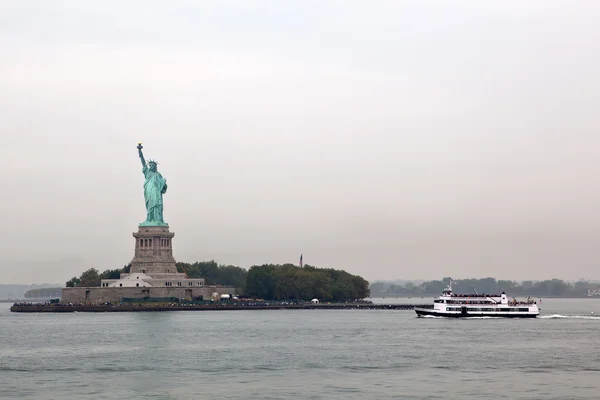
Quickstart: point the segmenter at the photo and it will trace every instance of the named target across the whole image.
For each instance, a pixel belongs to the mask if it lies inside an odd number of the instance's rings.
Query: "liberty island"
[[[224,278],[229,285],[219,285],[215,278],[194,273],[195,278],[189,278],[183,267],[179,270],[173,254],[173,239],[175,235],[165,221],[163,197],[167,191],[167,181],[158,170],[158,162],[144,157],[141,141],[137,147],[144,177],[143,192],[146,215],[145,220],[137,225],[137,231],[132,233],[135,239],[134,256],[129,266],[112,275],[100,276],[97,281],[86,279],[74,281],[61,289],[61,299],[55,299],[49,303],[15,303],[10,310],[16,312],[72,312],[76,311],[99,312],[138,311],[196,310],[319,309],[400,309],[404,310],[413,309],[414,305],[373,304],[368,298],[368,282],[359,276],[351,275],[344,271],[337,271],[334,276],[324,268],[321,277],[330,278],[330,287],[308,288],[302,293],[290,291],[283,300],[271,298],[256,277],[249,283],[247,275],[241,287],[239,281]],[[252,266],[259,275],[266,274],[276,281],[276,268],[285,268],[293,273],[293,268],[302,269],[302,277],[314,272],[314,267],[304,270],[302,264],[299,268],[288,264],[280,266],[272,265]],[[333,286],[338,282],[345,282],[346,292],[333,295]],[[236,286],[245,291],[244,296],[236,297]],[[333,302],[320,303],[317,291],[323,296],[322,300],[333,300]],[[299,284],[303,282],[301,277],[293,280]],[[211,284],[207,286],[205,278],[210,279]]]

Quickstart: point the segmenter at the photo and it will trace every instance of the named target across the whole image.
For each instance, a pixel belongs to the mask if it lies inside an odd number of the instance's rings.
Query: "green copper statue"
[[[162,195],[166,193],[167,189],[167,182],[157,170],[157,162],[153,160],[149,160],[147,165],[142,152],[142,143],[140,142],[137,147],[140,159],[143,167],[142,171],[145,177],[144,190],[144,194],[147,213],[146,221],[142,222],[139,226],[167,226],[163,219],[163,202]]]

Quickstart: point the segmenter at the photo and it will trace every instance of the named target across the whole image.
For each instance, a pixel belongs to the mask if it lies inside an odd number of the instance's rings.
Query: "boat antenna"
[[[475,288],[471,285],[469,286],[472,288],[476,295],[479,295]]]

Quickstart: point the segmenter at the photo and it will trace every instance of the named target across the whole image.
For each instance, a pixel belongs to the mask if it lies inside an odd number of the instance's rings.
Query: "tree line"
[[[251,267],[247,276],[245,290],[246,295],[272,300],[308,300],[314,298],[329,301],[341,301],[361,299],[369,297],[369,282],[357,275],[352,275],[344,270],[322,269],[307,265],[302,268],[289,264],[280,265],[266,264],[264,265]]]
[[[271,264],[252,266],[249,270],[231,265],[220,265],[213,260],[202,262],[186,263],[180,262],[176,264],[178,272],[184,273],[190,278],[204,278],[207,285],[221,285],[232,286],[236,288],[237,294],[269,300],[310,300],[314,298],[326,301],[343,301],[367,298],[370,293],[369,282],[357,275],[353,275],[343,270],[325,269],[307,265],[300,267],[290,264],[277,265]],[[67,287],[96,287],[100,285],[102,279],[119,279],[122,272],[129,273],[131,263],[120,269],[108,269],[101,273],[93,268],[86,270],[78,277],[74,277],[65,283]]]
[[[539,281],[525,281],[499,280],[489,277],[480,279],[452,279],[452,288],[455,293],[473,293],[475,288],[478,293],[495,294],[504,291],[510,296],[559,297],[573,297],[586,296],[588,289],[597,289],[600,285],[582,280],[573,283],[558,279],[554,279]],[[448,284],[451,278],[446,277],[441,280],[426,281],[419,284],[407,283],[403,285],[382,281],[374,282],[371,286],[372,297],[403,296],[437,296]]]
[[[27,292],[22,296],[27,299],[32,298],[53,298],[60,297],[62,288],[58,287],[50,287],[48,288],[44,288],[32,289]]]

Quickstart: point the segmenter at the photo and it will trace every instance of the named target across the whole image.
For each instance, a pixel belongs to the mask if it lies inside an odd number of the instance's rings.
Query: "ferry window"
[[[529,311],[529,309],[527,308],[520,308],[517,310],[522,311]]]

